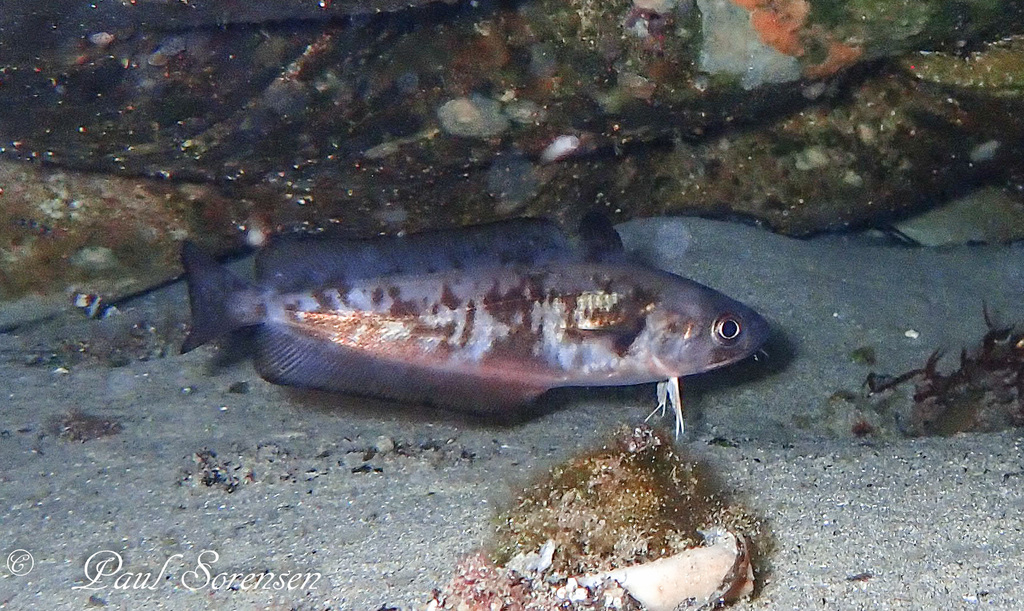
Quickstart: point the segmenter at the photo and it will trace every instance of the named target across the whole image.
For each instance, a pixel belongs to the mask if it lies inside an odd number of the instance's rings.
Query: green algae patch
[[[1018,97],[1024,93],[1024,36],[1016,36],[984,45],[982,49],[967,54],[946,52],[919,52],[903,58],[900,63],[904,69],[920,80],[955,90],[968,91]]]

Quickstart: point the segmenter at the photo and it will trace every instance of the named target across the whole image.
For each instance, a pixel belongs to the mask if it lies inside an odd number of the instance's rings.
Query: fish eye
[[[741,335],[742,327],[740,322],[733,314],[726,314],[719,317],[715,322],[713,327],[715,339],[724,344],[731,344]]]

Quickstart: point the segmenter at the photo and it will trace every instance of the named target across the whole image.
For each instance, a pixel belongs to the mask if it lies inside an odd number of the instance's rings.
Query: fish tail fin
[[[246,310],[256,310],[260,308],[246,308],[240,311],[237,295],[245,293],[254,294],[250,284],[238,277],[192,242],[186,241],[182,244],[181,259],[186,274],[192,318],[192,326],[181,348],[181,354],[186,353],[222,335],[239,328],[260,322],[260,318],[245,315]]]

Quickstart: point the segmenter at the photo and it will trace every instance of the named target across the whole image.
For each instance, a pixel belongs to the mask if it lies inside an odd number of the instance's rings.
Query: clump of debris
[[[905,430],[908,435],[950,435],[960,432],[991,432],[1024,426],[1024,333],[1011,326],[996,325],[985,309],[984,315],[987,331],[976,348],[961,350],[958,367],[947,373],[939,372],[942,351],[933,352],[923,367],[892,377],[871,373],[865,381],[871,394],[883,393],[911,380],[915,382],[913,405]]]
[[[671,611],[677,608],[708,609],[749,596],[754,590],[754,564],[764,551],[767,536],[762,525],[749,511],[725,496],[706,467],[677,453],[670,441],[646,426],[622,429],[606,447],[582,455],[552,469],[544,478],[524,490],[501,518],[492,554],[476,553],[461,562],[452,581],[442,590],[435,593],[427,609],[498,609],[516,611],[535,609],[598,609]]]
[[[77,408],[73,408],[63,414],[54,417],[49,420],[46,428],[49,433],[58,437],[63,440],[83,443],[87,441],[103,437],[115,435],[122,431],[122,425],[115,419],[98,416],[88,413]]]

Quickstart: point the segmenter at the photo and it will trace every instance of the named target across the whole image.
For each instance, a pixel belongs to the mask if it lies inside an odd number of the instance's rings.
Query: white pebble
[[[114,40],[114,35],[104,31],[91,34],[88,38],[91,43],[99,47],[104,48],[110,45]]]
[[[562,159],[574,153],[580,146],[581,142],[579,137],[575,135],[563,135],[554,139],[542,152],[539,159],[543,163],[551,163]]]

